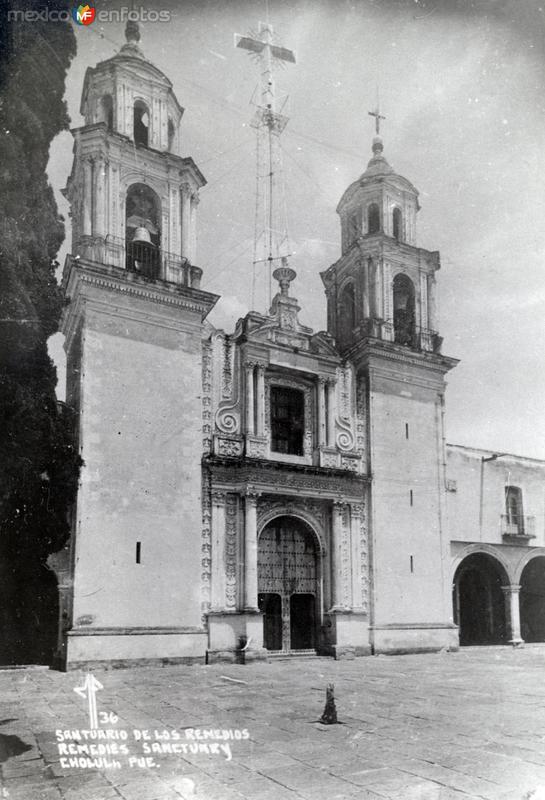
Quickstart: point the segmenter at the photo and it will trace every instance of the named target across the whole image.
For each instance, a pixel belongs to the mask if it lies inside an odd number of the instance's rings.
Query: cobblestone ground
[[[0,757],[2,773],[1,796],[15,800],[179,800],[322,800],[398,798],[405,800],[460,800],[479,797],[488,800],[545,799],[545,647],[517,649],[501,648],[464,649],[458,653],[364,658],[339,663],[328,659],[278,661],[261,665],[146,668],[94,672],[103,689],[96,693],[103,735],[115,736],[126,730],[128,754],[106,755],[107,762],[85,767],[86,755],[70,753],[68,745],[124,743],[119,739],[84,739],[89,726],[88,701],[72,690],[84,682],[84,673],[63,674],[42,669],[0,671]],[[334,682],[339,725],[320,725],[327,682]],[[220,739],[224,731],[249,731],[249,739]],[[146,755],[144,743],[149,751],[170,747],[178,752]],[[59,744],[57,729],[75,734]],[[119,719],[106,722],[103,713],[112,711]]]

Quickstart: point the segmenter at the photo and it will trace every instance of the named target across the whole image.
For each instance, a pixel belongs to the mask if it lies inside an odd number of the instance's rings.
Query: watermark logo
[[[168,23],[171,19],[171,12],[165,9],[159,10],[141,7],[137,8],[130,8],[126,6],[116,9],[102,9],[98,11],[87,3],[82,3],[71,11],[45,8],[40,10],[30,9],[12,9],[8,11],[7,22],[68,22],[72,19],[77,25],[88,26],[95,21],[102,23],[123,23],[128,21],[132,22],[153,23]]]
[[[80,25],[90,25],[94,21],[95,17],[95,9],[88,5],[81,5],[74,9],[73,10],[72,14],[75,22]]]

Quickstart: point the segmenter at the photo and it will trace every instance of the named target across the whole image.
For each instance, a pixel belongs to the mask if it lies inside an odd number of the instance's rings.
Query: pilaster
[[[211,537],[212,558],[211,571],[211,608],[212,612],[222,611],[225,607],[225,557],[226,493],[222,491],[212,491]]]
[[[247,612],[258,612],[258,568],[257,564],[258,548],[257,525],[257,504],[259,493],[248,491],[245,496],[245,527],[244,540],[245,544],[244,573],[244,610]]]

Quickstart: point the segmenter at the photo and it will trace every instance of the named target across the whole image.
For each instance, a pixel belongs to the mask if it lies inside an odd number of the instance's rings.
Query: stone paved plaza
[[[88,739],[89,719],[88,700],[72,690],[84,682],[84,673],[60,673],[38,668],[0,671],[0,754],[3,784],[0,796],[14,800],[173,800],[178,797],[199,800],[323,800],[397,798],[407,800],[461,800],[474,797],[489,800],[541,800],[545,795],[545,648],[538,646],[515,650],[507,648],[473,648],[454,653],[363,658],[337,662],[327,659],[278,660],[268,664],[147,668],[94,672],[103,687],[96,695],[103,739]],[[88,762],[78,745],[123,744],[122,731],[125,736],[126,754],[105,756],[106,762]],[[339,725],[320,724],[327,682],[334,682]],[[106,721],[104,711],[117,716]],[[160,747],[174,752],[158,754]],[[96,749],[87,758],[98,758]]]

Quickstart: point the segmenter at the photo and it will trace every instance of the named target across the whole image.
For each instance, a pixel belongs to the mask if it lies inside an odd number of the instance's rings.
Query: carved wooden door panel
[[[315,609],[318,592],[316,549],[312,535],[298,519],[290,517],[280,517],[269,524],[260,536],[258,551],[258,589],[261,609],[264,613],[264,630],[265,648],[272,650],[306,649],[315,647]],[[278,640],[279,631],[270,618],[272,607],[281,614],[281,649]],[[280,608],[271,600],[273,596],[280,598]],[[276,633],[273,637],[273,628]]]

